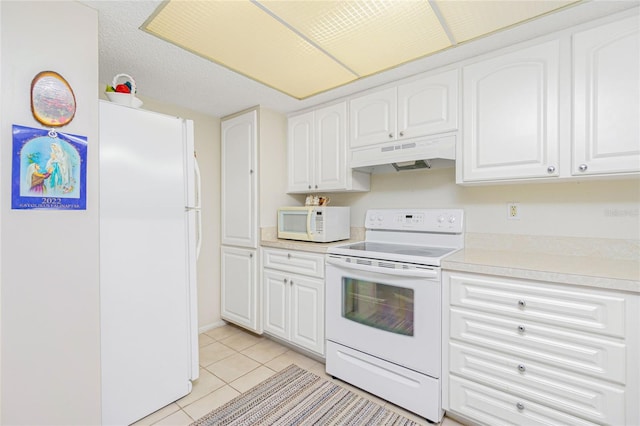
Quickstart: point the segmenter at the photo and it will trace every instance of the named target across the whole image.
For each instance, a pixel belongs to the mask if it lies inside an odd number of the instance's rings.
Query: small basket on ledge
[[[130,75],[126,74],[119,74],[113,77],[112,86],[114,89],[118,84],[119,78],[125,78],[130,82],[131,86],[130,93],[128,93],[105,91],[105,94],[110,101],[118,104],[135,108],[140,108],[143,104],[143,102],[135,96],[137,90],[135,81]]]

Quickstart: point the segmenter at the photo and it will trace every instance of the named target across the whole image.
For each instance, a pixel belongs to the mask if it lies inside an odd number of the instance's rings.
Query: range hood
[[[456,138],[454,134],[430,138],[418,138],[411,140],[396,141],[363,148],[351,150],[351,168],[372,173],[384,173],[408,170],[455,167]]]

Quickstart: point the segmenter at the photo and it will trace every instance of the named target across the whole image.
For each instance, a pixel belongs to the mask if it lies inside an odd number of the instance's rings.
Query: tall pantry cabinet
[[[221,265],[221,315],[223,319],[258,333],[263,332],[260,320],[258,274],[258,174],[258,110],[254,109],[223,119],[221,126]]]

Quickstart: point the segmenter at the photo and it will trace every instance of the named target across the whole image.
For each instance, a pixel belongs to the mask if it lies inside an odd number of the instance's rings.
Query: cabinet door
[[[263,296],[264,322],[264,331],[285,339],[289,339],[289,326],[290,316],[289,312],[290,300],[290,280],[286,275],[272,270],[265,269],[263,272]]]
[[[309,112],[304,114],[288,118],[288,192],[305,192],[310,190],[315,183],[313,177],[315,172],[314,152],[314,112]]]
[[[227,247],[222,246],[221,251],[221,314],[222,318],[260,334],[262,329],[258,314],[260,303],[257,281],[257,258],[255,250]]]
[[[398,86],[398,138],[409,138],[457,130],[458,124],[458,70],[452,70],[447,72]]]
[[[315,139],[314,137],[316,176],[314,187],[320,190],[338,190],[347,188],[346,175],[347,171],[346,162],[347,151],[346,140],[346,102],[330,106],[315,111]]]
[[[350,101],[349,111],[350,115],[350,148],[366,146],[389,141],[396,139],[397,122],[396,124],[397,108],[397,101],[396,88],[392,87],[380,91],[368,94]]]
[[[290,283],[292,292],[291,297],[291,341],[298,345],[320,354],[324,355],[324,282],[321,280],[310,279],[299,276],[291,276]]]
[[[572,175],[596,174],[640,171],[640,127],[638,122],[640,115],[640,29],[637,16],[575,34],[573,38],[574,105],[574,129]]]
[[[257,122],[257,111],[251,111],[244,114],[222,122],[221,127],[221,177],[222,191],[221,196],[222,244],[253,248],[257,247]]]
[[[463,68],[463,181],[503,180],[557,176],[559,152],[558,140],[559,110],[559,41],[555,40],[543,44],[509,53],[470,65]]]

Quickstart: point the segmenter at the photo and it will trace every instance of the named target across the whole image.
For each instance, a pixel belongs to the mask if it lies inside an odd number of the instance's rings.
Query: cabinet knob
[[[293,280],[290,280],[289,283],[291,286],[294,284]]]
[[[250,174],[253,174],[254,172],[254,170],[252,169],[250,169]]]
[[[249,257],[252,258],[253,257],[253,253],[249,253]]]
[[[519,307],[522,308],[526,307],[526,302],[523,300],[518,300],[518,302],[517,302]]]
[[[308,189],[311,189],[311,185],[308,185]]]
[[[578,168],[580,172],[585,172],[588,168],[587,164],[580,164]]]
[[[526,329],[525,326],[521,325],[518,326],[518,330],[520,333],[524,333]]]
[[[391,140],[393,138],[393,134],[391,133],[390,132],[388,136]]]
[[[288,283],[288,279],[286,278],[283,279],[284,284],[287,284]]]
[[[548,166],[547,171],[550,174],[554,173],[556,171],[556,167],[554,166]]]
[[[398,134],[402,137],[404,136],[404,132],[402,131]]]
[[[519,402],[516,405],[517,409],[520,410],[524,410],[525,407],[523,403]]]
[[[291,259],[291,255],[289,252],[287,255],[288,260],[289,259]]]
[[[518,367],[517,367],[520,372],[525,372],[526,370],[526,368],[524,364],[519,364]]]

